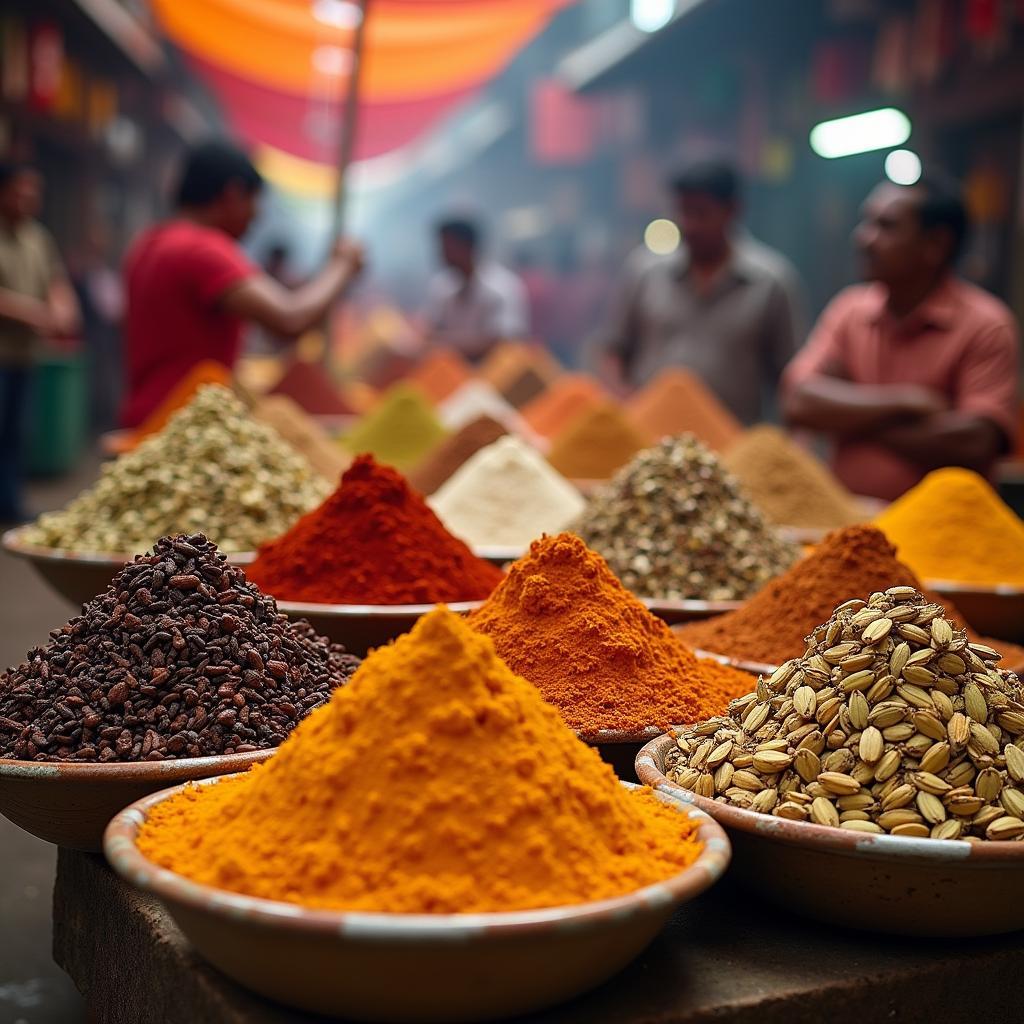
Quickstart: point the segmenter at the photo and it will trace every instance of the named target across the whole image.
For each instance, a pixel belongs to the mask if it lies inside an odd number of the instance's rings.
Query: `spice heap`
[[[282,375],[269,393],[290,398],[309,414],[329,416],[350,415],[355,411],[345,399],[341,391],[321,364],[296,357],[289,362]]]
[[[724,452],[740,437],[743,427],[696,374],[682,368],[671,368],[662,371],[642,389],[632,396],[627,405],[627,413],[635,425],[645,436],[655,440],[683,433],[691,433],[715,451]]]
[[[160,865],[203,884],[315,908],[404,913],[483,913],[568,905],[624,895],[678,873],[694,861],[701,848],[689,820],[646,790],[626,791],[596,753],[577,740],[529,683],[515,675],[498,657],[491,642],[475,633],[457,616],[442,607],[421,619],[411,633],[374,652],[327,706],[309,718],[271,760],[248,773],[186,790],[151,810],[137,840],[141,852]]]
[[[371,455],[357,457],[334,492],[320,506],[299,520],[286,534],[263,546],[248,570],[249,579],[280,600],[335,604],[409,604],[471,601],[485,598],[503,577],[499,569],[474,555],[467,546],[447,531],[435,514],[394,469],[377,464]]]
[[[333,484],[352,461],[340,450],[320,424],[291,399],[284,395],[276,394],[257,398],[252,411],[254,418],[268,425],[290,444],[321,476]]]
[[[1024,838],[1024,690],[1016,676],[994,669],[999,653],[983,645],[969,644],[965,633],[943,617],[942,608],[909,587],[893,587],[863,600],[846,601],[811,637],[803,657],[785,663],[753,692],[731,703],[728,715],[682,730],[667,760],[668,778],[702,796],[775,816],[862,832],[945,839],[1010,840]]]
[[[304,715],[326,701],[332,688],[348,679],[359,660],[314,633],[306,622],[291,623],[278,613],[274,600],[264,595],[202,535],[161,538],[150,554],[138,556],[116,576],[106,591],[84,605],[81,614],[51,633],[50,645],[30,651],[26,662],[0,677],[0,758],[93,762],[162,760],[255,750],[278,745]]]
[[[506,578],[486,602],[469,616],[469,625],[492,638],[498,653],[512,668],[537,686],[546,700],[558,707],[567,723],[585,735],[608,729],[636,731],[652,726],[694,721],[723,712],[730,699],[750,689],[750,675],[699,659],[668,628],[621,585],[602,558],[569,533],[534,541],[527,555],[512,565]]]
[[[487,416],[481,416],[466,425],[457,432],[443,439],[406,477],[413,488],[426,495],[432,494],[474,454],[506,435],[505,429],[501,424]]]
[[[422,392],[431,402],[438,403],[442,402],[473,377],[469,366],[460,354],[452,349],[440,348],[432,351],[409,375],[408,380]]]
[[[607,400],[607,395],[595,379],[585,374],[565,374],[557,379],[546,391],[521,409],[523,416],[532,429],[547,438],[552,438],[564,430],[583,413]]]
[[[613,571],[631,591],[642,596],[665,599],[742,600],[790,566],[798,556],[797,547],[779,538],[719,463],[716,457],[691,435],[681,435],[641,452],[592,498],[573,530],[607,559]]]
[[[495,347],[487,356],[480,367],[478,377],[492,384],[515,408],[522,408],[545,391],[562,373],[561,367],[545,347],[515,342],[505,342]]]
[[[577,489],[557,473],[538,452],[517,438],[506,436],[476,453],[431,498],[430,505],[452,532],[476,547],[525,547],[541,533],[559,531],[581,513],[585,503]]]
[[[26,543],[84,551],[121,552],[147,548],[162,535],[203,531],[225,551],[245,551],[286,530],[297,517],[324,499],[330,485],[270,427],[251,418],[238,398],[227,388],[206,385],[188,406],[174,415],[165,429],[104,467],[99,481],[60,511],[44,514],[25,532]]]
[[[456,431],[484,414],[502,424],[506,431],[525,437],[536,436],[517,411],[487,382],[472,380],[463,385],[439,406],[437,412],[443,426],[450,431]]]
[[[848,525],[865,519],[853,496],[839,483],[819,460],[789,439],[784,432],[771,425],[759,425],[744,433],[722,458],[724,466],[737,477],[743,487],[769,520],[777,524],[795,527],[830,529]]]
[[[232,380],[231,371],[224,365],[214,360],[203,360],[198,363],[175,384],[159,404],[133,432],[130,448],[135,446],[147,437],[163,430],[172,416],[191,402],[200,388],[206,385],[219,385],[230,388]]]
[[[925,580],[949,580],[988,586],[1002,584],[1024,586],[1024,524],[981,476],[962,468],[947,468],[934,471],[880,514],[874,522],[897,546],[903,559]]]
[[[768,583],[738,609],[709,619],[676,627],[683,639],[696,648],[776,666],[803,653],[807,638],[850,593],[866,596],[894,585],[923,589],[915,574],[897,558],[896,549],[876,527],[854,525],[832,533],[787,572]],[[953,606],[930,594],[927,598],[944,604],[946,614],[963,624],[963,617]],[[1004,645],[1004,655],[1013,655],[1012,665],[1024,662],[1024,652],[1012,645]],[[968,629],[969,639],[988,643]]]
[[[345,446],[351,453],[370,452],[381,460],[402,469],[409,468],[422,458],[446,435],[431,406],[417,389],[407,384],[398,384],[388,390],[378,403],[355,427],[344,439]]]
[[[583,480],[605,480],[626,463],[645,446],[646,440],[632,425],[615,404],[605,402],[584,411],[554,438],[548,458],[552,465],[567,477]]]

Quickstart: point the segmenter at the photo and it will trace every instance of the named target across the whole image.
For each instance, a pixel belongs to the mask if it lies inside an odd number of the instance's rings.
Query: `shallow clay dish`
[[[1024,928],[1024,901],[1020,897],[1024,875],[1024,843],[947,841],[858,833],[746,811],[698,796],[669,781],[664,774],[664,759],[675,741],[667,734],[647,744],[636,758],[636,772],[643,783],[708,812],[726,829],[734,848],[733,873],[761,899],[830,924],[888,933],[934,937],[962,937],[1005,933]]]
[[[727,656],[694,647],[694,654],[701,658],[707,658],[756,676],[762,675],[769,676],[775,672],[778,666],[765,663]]]
[[[343,645],[349,652],[362,657],[371,649],[385,644],[410,630],[419,618],[434,609],[435,604],[399,605],[340,605],[291,602],[277,600],[278,609],[292,619],[306,618],[316,631],[330,640]],[[481,601],[448,603],[447,607],[454,612],[464,615],[480,606]]]
[[[92,852],[101,851],[104,828],[118,812],[129,804],[153,793],[182,783],[244,771],[253,764],[267,759],[275,752],[272,748],[245,753],[161,761],[104,764],[0,760],[0,812],[18,826],[45,841],[69,848]]]
[[[742,601],[706,601],[686,599],[664,599],[642,597],[638,599],[653,613],[670,625],[704,619],[735,610],[740,607]]]
[[[73,604],[81,605],[103,591],[121,568],[133,558],[133,554],[106,552],[80,552],[25,544],[21,539],[24,529],[20,527],[5,532],[0,541],[7,552],[30,562],[43,579],[62,596]],[[254,560],[255,552],[226,553],[230,563],[243,566]]]
[[[213,965],[244,986],[283,1004],[353,1020],[412,1022],[485,1020],[536,1011],[589,990],[622,968],[644,949],[680,905],[698,895],[721,876],[731,855],[725,833],[703,812],[661,797],[695,819],[704,848],[694,864],[665,881],[620,898],[569,907],[494,914],[420,915],[318,911],[232,893],[194,883],[147,860],[134,845],[138,831],[149,810],[181,787],[142,800],[118,814],[107,829],[103,848],[113,869],[131,883],[161,899],[190,942]]]
[[[961,613],[963,618],[977,633],[1018,643],[1024,642],[1024,588],[1010,585],[1000,585],[988,587],[952,581],[928,580],[926,586],[942,596],[950,599]]]

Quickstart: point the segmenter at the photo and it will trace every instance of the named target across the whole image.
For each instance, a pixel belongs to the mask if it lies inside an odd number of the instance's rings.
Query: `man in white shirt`
[[[470,360],[479,360],[499,341],[526,337],[528,329],[528,312],[525,288],[517,276],[497,263],[482,260],[479,255],[480,229],[471,220],[452,218],[442,222],[437,228],[443,269],[430,282],[424,316],[426,333],[431,342],[456,349]]]

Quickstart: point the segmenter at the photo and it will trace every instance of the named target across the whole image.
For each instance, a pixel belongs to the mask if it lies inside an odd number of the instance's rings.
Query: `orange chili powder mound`
[[[647,442],[616,405],[609,401],[585,410],[554,438],[548,457],[550,464],[567,478],[578,480],[606,480],[647,446]]]
[[[633,395],[627,403],[627,414],[636,427],[653,440],[672,435],[691,433],[718,452],[724,452],[742,433],[742,425],[696,374],[682,368],[670,368],[659,373],[642,389]]]
[[[541,345],[522,342],[503,342],[490,351],[478,368],[478,377],[493,385],[508,400],[512,400],[504,393],[528,370],[542,378],[546,386],[562,374],[562,368],[550,352]]]
[[[564,533],[535,541],[486,602],[469,616],[469,625],[492,638],[498,653],[512,669],[537,685],[545,699],[559,708],[567,724],[586,736],[607,729],[636,731],[647,727],[689,723],[722,714],[731,699],[751,691],[754,679],[748,674],[719,665],[704,666],[679,638],[620,583],[603,558],[572,534]]]
[[[472,372],[468,364],[460,354],[451,349],[441,348],[433,351],[413,370],[408,379],[421,390],[426,397],[437,405],[472,378]]]
[[[191,786],[151,809],[139,833],[138,849],[157,864],[206,885],[314,908],[402,913],[483,913],[568,905],[625,895],[675,875],[693,862],[702,848],[692,822],[647,789],[625,790],[597,752],[577,739],[532,685],[512,672],[496,654],[492,643],[447,609],[440,608],[420,619],[411,632],[368,656],[347,685],[297,726],[272,759],[245,773],[204,786]]]
[[[594,378],[584,374],[566,374],[554,382],[545,392],[521,409],[523,416],[532,428],[544,436],[551,438],[563,430],[584,412],[598,405],[609,396]]]
[[[231,387],[232,375],[229,368],[214,360],[203,360],[196,364],[173,386],[160,403],[133,432],[130,447],[134,447],[146,437],[163,430],[173,415],[192,401],[201,386],[213,384]]]

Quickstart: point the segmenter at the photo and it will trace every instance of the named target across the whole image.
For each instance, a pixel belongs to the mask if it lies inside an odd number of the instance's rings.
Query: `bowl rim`
[[[738,600],[724,600],[716,601],[689,599],[652,598],[637,595],[638,600],[651,612],[656,613],[660,611],[669,612],[687,612],[717,614],[723,614],[737,609],[745,602]]]
[[[973,866],[1024,865],[1024,842],[1008,841],[969,842],[964,840],[938,840],[858,832],[787,819],[742,809],[700,796],[667,779],[662,769],[665,755],[675,739],[667,733],[648,743],[638,752],[635,762],[637,777],[644,783],[657,791],[698,807],[713,817],[725,828],[784,844],[855,857],[909,860],[924,864],[954,864],[970,860]]]
[[[119,812],[104,829],[103,851],[113,870],[132,885],[170,904],[182,904],[193,910],[245,919],[257,925],[278,927],[288,931],[383,942],[403,942],[438,939],[463,941],[488,933],[528,933],[604,920],[619,922],[657,908],[672,906],[696,896],[720,879],[731,858],[731,845],[722,827],[700,808],[685,806],[669,795],[654,793],[664,803],[677,808],[697,823],[697,836],[704,844],[695,861],[674,875],[623,896],[567,906],[491,913],[422,914],[323,910],[237,893],[198,883],[153,863],[138,850],[135,840],[149,810],[157,804],[183,791],[183,784],[143,797]],[[189,783],[198,786],[214,784],[228,775]],[[625,781],[619,783],[630,790],[645,788]]]
[[[356,618],[383,617],[416,619],[427,614],[442,604],[456,614],[467,614],[485,603],[481,600],[454,602],[435,602],[420,604],[375,605],[371,604],[336,604],[287,601],[275,598],[278,610],[290,617],[295,616],[315,616],[341,618]]]
[[[961,581],[928,578],[923,580],[924,586],[940,594],[965,594],[992,597],[1024,597],[1024,587],[1010,584],[996,584],[986,585]]]
[[[138,555],[147,553],[143,551],[131,553],[108,552],[57,548],[26,543],[20,538],[31,524],[24,524],[4,531],[0,538],[0,545],[12,555],[25,558],[31,561],[61,563],[70,562],[95,566],[109,567],[115,569],[130,562]],[[243,551],[233,552],[221,551],[231,564],[244,566],[252,562],[256,557],[257,551]]]
[[[236,773],[253,765],[269,759],[276,751],[278,747],[266,747],[257,750],[155,761],[105,762],[20,760],[0,757],[0,785],[6,779],[27,779],[43,781],[83,782],[89,784],[143,782],[158,781],[162,778],[180,776],[216,767],[230,769],[220,774]]]

